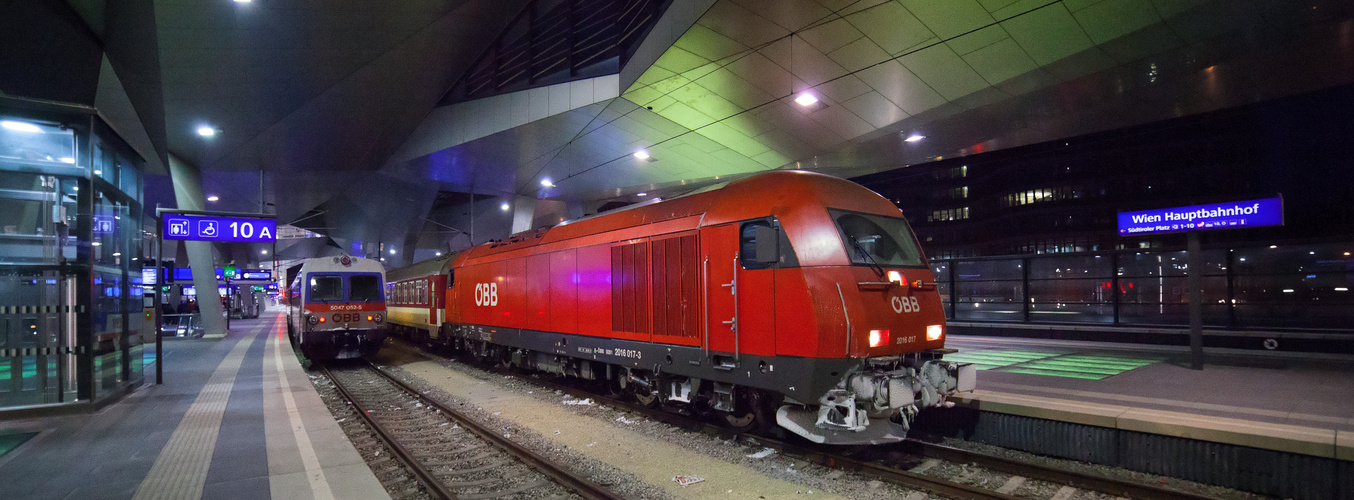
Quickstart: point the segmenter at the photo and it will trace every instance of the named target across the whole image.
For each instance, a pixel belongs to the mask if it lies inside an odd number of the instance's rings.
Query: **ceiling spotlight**
[[[268,253],[268,251],[266,250],[262,250],[261,253],[263,255],[267,255]]]
[[[198,134],[203,137],[212,137],[216,135],[217,131],[214,127],[206,126],[200,126],[197,130]]]
[[[641,193],[637,193],[637,197],[638,196],[642,197],[647,196],[647,192],[639,192]]]
[[[915,133],[910,134],[904,141],[910,143],[919,141],[925,138],[925,136]]]
[[[31,123],[16,121],[5,120],[0,122],[0,127],[18,132],[33,133],[44,133],[40,127]]]
[[[59,158],[59,159],[62,163],[73,164],[75,163],[75,159],[71,157],[61,157],[63,158]]]
[[[251,0],[233,0],[237,3],[250,3],[253,1]]]
[[[502,211],[508,211],[510,208],[510,204],[505,202],[506,203],[502,203],[500,207]]]
[[[793,100],[802,106],[806,107],[811,106],[819,102],[819,99],[815,96],[811,94],[806,92],[807,93],[802,93]]]
[[[646,160],[650,158],[650,154],[645,149],[641,149],[632,154],[634,157],[640,160]]]
[[[389,250],[390,255],[394,255],[396,254],[396,250],[393,248]]]
[[[219,197],[214,195],[212,195],[207,197],[207,201],[211,202],[215,202],[219,201]]]
[[[440,251],[435,253],[435,256],[439,256],[438,257],[442,256],[442,251],[441,253]]]
[[[548,188],[550,187],[554,187],[554,185],[552,181],[548,178],[545,178],[541,180],[541,185]]]

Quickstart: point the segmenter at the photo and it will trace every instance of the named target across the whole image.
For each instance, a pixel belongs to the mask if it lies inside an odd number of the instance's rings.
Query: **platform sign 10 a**
[[[228,241],[237,242],[275,242],[277,232],[276,221],[271,219],[206,215],[166,213],[162,219],[164,240],[175,240]]]
[[[1170,208],[1118,213],[1118,231],[1121,236],[1144,234],[1219,229],[1233,229],[1253,227],[1284,225],[1282,198],[1272,198]]]

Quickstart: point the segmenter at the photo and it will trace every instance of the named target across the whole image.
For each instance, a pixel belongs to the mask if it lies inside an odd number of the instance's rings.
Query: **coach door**
[[[769,355],[775,352],[774,273],[770,265],[756,264],[755,236],[764,233],[761,220],[702,228],[701,234],[701,256],[707,307],[706,322],[707,344],[717,366],[733,366],[744,354]]]

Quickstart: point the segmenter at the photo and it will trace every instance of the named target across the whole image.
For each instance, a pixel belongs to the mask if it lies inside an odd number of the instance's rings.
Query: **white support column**
[[[192,269],[194,287],[197,292],[197,303],[201,314],[205,335],[213,338],[226,335],[226,324],[223,315],[224,309],[220,301],[215,277],[213,248],[211,242],[199,241],[184,241],[190,269]],[[205,198],[202,191],[201,173],[197,168],[170,153],[169,158],[169,169],[178,208],[184,210],[205,210]]]
[[[520,196],[516,196],[512,202],[513,218],[511,234],[515,234],[532,229],[532,224],[535,211],[536,202],[535,198]]]

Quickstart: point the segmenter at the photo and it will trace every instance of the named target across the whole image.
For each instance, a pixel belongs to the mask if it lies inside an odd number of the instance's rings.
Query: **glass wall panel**
[[[953,307],[953,315],[955,319],[988,321],[1024,321],[1024,304],[1023,261],[1019,259],[1002,260],[962,261],[953,263],[955,267],[956,281],[954,285],[957,303]]]

